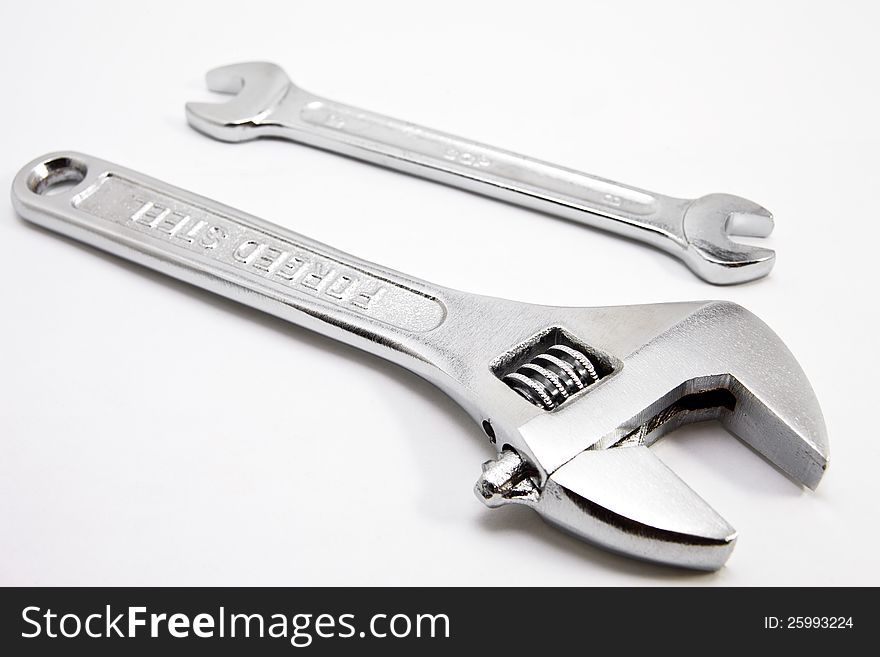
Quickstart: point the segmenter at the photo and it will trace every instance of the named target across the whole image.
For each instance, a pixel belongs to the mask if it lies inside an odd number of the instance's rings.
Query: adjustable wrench
[[[738,284],[768,275],[776,258],[772,250],[736,243],[728,235],[765,237],[774,229],[771,212],[750,200],[726,194],[711,194],[691,201],[660,195],[342,104],[313,95],[295,86],[281,68],[269,62],[238,63],[209,71],[206,84],[213,91],[238,94],[224,104],[190,102],[186,106],[187,119],[194,128],[221,141],[236,142],[267,136],[284,138],[346,155],[555,215],[651,244],[683,260],[699,276],[714,284]]]
[[[697,569],[717,569],[727,560],[736,539],[732,527],[655,456],[648,446],[667,431],[688,422],[716,419],[800,484],[816,487],[828,463],[828,446],[822,413],[805,375],[783,343],[763,322],[741,307],[725,301],[709,301],[595,308],[550,307],[473,295],[435,285],[359,259],[242,212],[111,163],[77,152],[44,155],[25,166],[13,181],[12,200],[21,217],[169,275],[340,340],[397,363],[437,385],[466,409],[497,449],[497,457],[485,464],[475,492],[491,507],[514,502],[530,506],[550,522],[586,540],[635,557]]]

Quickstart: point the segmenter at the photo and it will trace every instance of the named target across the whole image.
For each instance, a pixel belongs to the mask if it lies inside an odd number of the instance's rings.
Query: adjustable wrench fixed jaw
[[[186,106],[187,119],[194,128],[220,141],[237,142],[262,137],[277,137],[314,146],[551,214],[653,245],[685,262],[699,277],[716,284],[736,284],[768,275],[775,261],[774,251],[733,241],[729,236],[766,237],[774,229],[771,212],[747,199],[727,194],[712,194],[691,200],[669,197],[633,187],[315,96],[295,86],[279,66],[261,61],[222,66],[207,73],[207,85],[212,91],[237,94],[226,103],[189,102]]]
[[[811,488],[817,485],[828,463],[828,445],[821,410],[803,371],[778,337],[756,317],[736,304],[714,301],[589,308],[551,307],[480,296],[437,286],[354,257],[247,214],[119,166],[83,154],[66,152],[46,155],[26,165],[13,181],[12,200],[21,217],[135,262],[369,351],[417,373],[451,395],[477,422],[498,451],[476,484],[477,495],[491,507],[513,502],[531,506],[547,520],[588,541],[634,557],[696,569],[719,569],[733,549],[735,530],[649,451],[649,445],[664,433],[687,422],[716,419],[795,480]],[[59,181],[74,185],[55,194],[44,193]]]

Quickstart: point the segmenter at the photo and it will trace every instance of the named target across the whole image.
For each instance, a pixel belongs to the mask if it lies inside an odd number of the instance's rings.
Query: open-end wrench
[[[649,445],[666,432],[687,422],[716,419],[796,481],[815,488],[827,466],[828,448],[822,413],[805,375],[783,343],[763,322],[737,304],[713,301],[591,308],[549,307],[473,295],[437,286],[356,258],[252,216],[114,164],[82,154],[67,152],[46,155],[26,165],[13,181],[12,201],[23,218],[143,265],[387,358],[436,384],[466,409],[497,448],[497,457],[486,464],[475,490],[490,507],[514,502],[531,506],[546,519],[588,541],[640,558],[699,569],[720,568],[734,547],[735,530],[652,454]]]
[[[187,118],[194,128],[221,141],[238,142],[265,136],[280,137],[318,147],[569,219],[651,244],[683,260],[699,277],[716,284],[735,284],[766,276],[774,266],[775,254],[771,250],[734,242],[728,235],[766,237],[773,229],[772,215],[760,204],[729,194],[712,194],[693,200],[665,196],[628,186],[312,95],[294,85],[281,68],[268,62],[238,63],[209,71],[206,84],[213,91],[238,94],[230,101],[222,104],[191,102],[186,105]]]

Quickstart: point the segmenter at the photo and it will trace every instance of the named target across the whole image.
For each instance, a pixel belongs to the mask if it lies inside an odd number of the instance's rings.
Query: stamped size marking
[[[485,168],[490,167],[492,163],[485,155],[479,154],[475,154],[465,151],[461,151],[455,148],[448,148],[444,154],[444,158],[448,160],[457,162],[466,166],[477,168]]]
[[[301,112],[301,117],[308,123],[325,127],[349,133],[358,133],[368,129],[370,124],[369,119],[363,112],[354,112],[344,107],[335,108],[320,101],[313,101],[305,106]]]
[[[413,124],[388,117],[373,114],[342,105],[316,100],[305,105],[300,112],[301,119],[307,123],[350,135],[369,138],[371,142],[379,143],[406,151],[445,160],[476,169],[483,169],[491,167],[493,163],[486,155],[451,145],[458,142],[453,138]]]
[[[215,212],[145,187],[121,177],[112,175],[105,177],[75,199],[74,204],[78,209],[142,235],[153,237],[181,249],[185,258],[219,263],[218,274],[230,269],[248,275],[273,288],[318,299],[408,330],[420,332],[435,329],[445,319],[445,308],[439,300],[347,264],[332,256],[320,253],[314,247],[264,229],[246,220]]]
[[[622,199],[618,196],[608,193],[606,193],[603,198],[603,201],[608,205],[616,208],[622,206]]]

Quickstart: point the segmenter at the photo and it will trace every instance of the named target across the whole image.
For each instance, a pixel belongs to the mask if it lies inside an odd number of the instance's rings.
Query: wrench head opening
[[[798,483],[814,489],[828,465],[829,451],[823,416],[807,378],[782,341],[759,319],[736,304],[722,302],[591,309],[601,317],[570,332],[583,337],[593,323],[617,328],[590,345],[599,353],[610,354],[615,370],[553,409],[543,408],[518,425],[506,445],[502,439],[500,456],[486,464],[475,491],[488,506],[516,503],[533,507],[548,521],[578,536],[609,549],[647,560],[701,570],[718,570],[730,556],[737,532],[648,449],[663,434],[690,422],[716,420]]]
[[[274,110],[285,96],[295,87],[280,66],[266,62],[246,62],[215,68],[207,73],[206,82],[209,90],[220,93],[235,94],[229,101],[221,103],[192,102],[186,103],[186,117],[192,127],[218,140],[230,142],[246,141],[260,136],[260,131],[256,129],[263,125],[262,121]]]
[[[692,201],[687,208],[683,221],[683,231],[687,246],[685,257],[690,267],[702,277],[710,282],[721,285],[741,283],[763,277],[769,273],[775,262],[775,252],[769,249],[743,244],[732,240],[729,236],[756,237],[766,237],[772,232],[774,225],[772,214],[765,208],[744,198],[726,194],[710,194]]]

